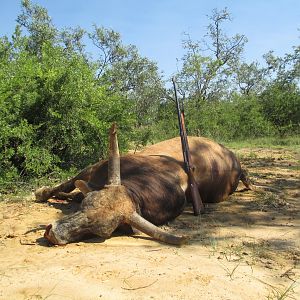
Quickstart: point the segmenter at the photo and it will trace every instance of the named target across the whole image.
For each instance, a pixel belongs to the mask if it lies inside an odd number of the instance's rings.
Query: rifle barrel
[[[185,149],[186,149],[186,141],[184,135],[184,126],[182,120],[183,120],[182,115],[183,113],[181,109],[180,108],[179,100],[178,99],[177,92],[176,83],[174,78],[172,78],[173,86],[175,95],[175,99],[177,111],[178,120],[180,137],[181,139],[182,150],[184,161],[186,172],[187,172],[189,168],[188,159]]]
[[[192,168],[191,167],[191,159],[187,135],[185,127],[184,116],[183,103],[182,106],[182,111],[180,108],[177,92],[176,83],[174,78],[172,78],[173,86],[174,87],[175,99],[177,111],[179,126],[180,135],[182,148],[183,158],[184,160],[185,170],[188,176],[188,180],[191,194],[194,213],[194,215],[199,215],[201,211],[203,211],[204,207],[201,199],[196,181],[194,177]]]

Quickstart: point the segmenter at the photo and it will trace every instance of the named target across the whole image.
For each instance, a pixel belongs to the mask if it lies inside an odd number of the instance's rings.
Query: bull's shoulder
[[[160,225],[172,219],[181,213],[185,204],[185,195],[182,187],[187,180],[182,164],[171,157],[163,155],[143,155],[137,154],[135,155],[129,155],[121,157],[121,180],[143,217],[156,225]]]

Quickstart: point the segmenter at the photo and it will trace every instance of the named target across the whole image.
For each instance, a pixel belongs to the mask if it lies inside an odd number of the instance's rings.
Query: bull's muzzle
[[[47,225],[44,235],[44,239],[45,238],[51,243],[55,245],[64,245],[67,243],[64,243],[58,240],[55,236],[55,234],[54,234],[52,229],[53,225],[52,224],[48,224],[50,225]]]

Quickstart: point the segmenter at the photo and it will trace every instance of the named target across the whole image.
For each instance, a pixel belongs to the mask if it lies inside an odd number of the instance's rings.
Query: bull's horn
[[[180,245],[184,244],[187,240],[187,237],[182,236],[178,236],[170,234],[164,231],[158,227],[149,222],[138,214],[137,212],[134,212],[129,218],[127,221],[129,224],[142,232],[150,236],[159,241],[161,241],[170,244],[176,245]]]
[[[120,160],[118,143],[117,136],[117,127],[115,123],[114,122],[110,129],[109,138],[109,150],[108,171],[108,185],[121,185],[120,168]]]

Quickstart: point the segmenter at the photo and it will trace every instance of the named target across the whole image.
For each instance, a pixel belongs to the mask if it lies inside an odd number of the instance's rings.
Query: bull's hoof
[[[36,201],[39,202],[46,202],[51,196],[51,191],[49,187],[44,186],[36,190],[34,194],[35,194]]]

